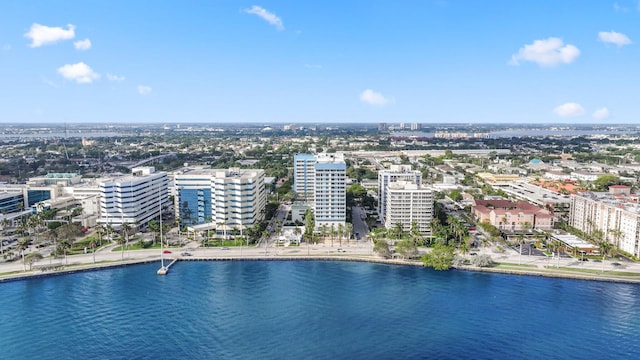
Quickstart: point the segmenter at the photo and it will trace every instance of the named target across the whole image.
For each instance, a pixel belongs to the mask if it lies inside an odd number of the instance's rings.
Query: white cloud
[[[109,73],[107,73],[106,76],[107,80],[111,81],[112,82],[121,82],[125,80],[126,78],[123,76],[114,75]]]
[[[91,83],[95,80],[99,79],[100,75],[92,70],[89,66],[82,62],[74,64],[68,64],[61,67],[57,69],[58,73],[67,79],[75,81],[80,84],[86,84]]]
[[[608,32],[599,32],[598,35],[599,40],[605,43],[609,43],[614,44],[620,47],[622,46],[631,44],[633,42],[624,34],[613,31]]]
[[[380,106],[384,106],[390,102],[389,99],[385,98],[382,94],[370,89],[366,89],[361,93],[359,97],[362,102],[372,105]]]
[[[305,64],[304,67],[310,69],[322,69],[323,67],[322,65],[318,64]]]
[[[584,115],[585,111],[580,104],[571,102],[570,103],[566,103],[557,107],[552,111],[560,117],[574,117]]]
[[[615,11],[626,12],[629,10],[625,7],[620,5],[616,2],[613,4],[613,8]]]
[[[47,85],[55,88],[59,88],[59,86],[57,84],[50,80],[46,78],[42,78],[42,82]]]
[[[610,117],[610,113],[608,109],[605,107],[595,111],[592,116],[596,119],[598,120],[602,120],[606,119]]]
[[[146,95],[150,93],[151,93],[152,89],[151,87],[143,85],[138,85],[137,88],[138,93],[142,95]]]
[[[92,44],[90,40],[89,39],[86,39],[82,40],[74,42],[74,47],[78,50],[87,50],[91,48]]]
[[[67,40],[75,37],[75,26],[71,24],[67,24],[67,30],[61,27],[50,27],[34,23],[29,30],[24,36],[32,40],[32,42],[29,46],[33,48],[42,46],[43,45],[52,44],[62,40]]]
[[[521,48],[517,54],[514,54],[509,62],[510,65],[519,65],[519,61],[528,61],[536,63],[541,66],[554,66],[562,63],[567,64],[572,63],[580,54],[580,50],[575,46],[570,44],[564,45],[562,39],[553,37],[542,40],[535,40],[532,44],[528,44]]]
[[[257,5],[253,5],[250,9],[245,9],[244,12],[249,14],[253,14],[261,18],[277,28],[280,31],[284,30],[284,26],[282,20],[276,15]]]
[[[5,44],[2,46],[2,50],[5,51],[10,51],[12,48],[11,44]]]

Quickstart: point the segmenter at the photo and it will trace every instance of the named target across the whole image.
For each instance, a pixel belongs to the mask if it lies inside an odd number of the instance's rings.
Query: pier
[[[165,266],[161,266],[161,268],[157,270],[157,274],[160,275],[166,275],[168,272],[170,268],[178,259],[176,258],[174,258],[172,262]]]

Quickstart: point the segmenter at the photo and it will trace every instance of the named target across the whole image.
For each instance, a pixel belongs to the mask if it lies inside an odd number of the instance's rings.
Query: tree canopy
[[[435,244],[431,251],[423,255],[421,259],[424,265],[428,267],[432,267],[436,270],[448,270],[452,265],[454,257],[454,248],[449,246],[445,246],[440,244]]]

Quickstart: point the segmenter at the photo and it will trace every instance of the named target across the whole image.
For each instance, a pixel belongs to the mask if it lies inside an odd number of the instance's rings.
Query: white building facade
[[[294,183],[293,190],[296,194],[299,200],[303,200],[307,202],[313,201],[315,181],[315,165],[317,161],[316,156],[311,154],[294,154]]]
[[[391,183],[387,185],[386,194],[386,203],[385,207],[386,211],[384,222],[385,228],[392,229],[401,224],[404,231],[410,231],[415,221],[420,232],[424,234],[430,232],[430,224],[433,218],[434,212],[434,191],[413,183],[401,181]]]
[[[379,171],[378,176],[378,201],[379,206],[378,210],[379,218],[384,224],[386,214],[387,194],[387,188],[389,184],[401,181],[407,183],[411,183],[420,186],[422,185],[422,176],[420,170],[412,170],[410,165],[391,165],[389,169]]]
[[[313,204],[316,228],[324,226],[330,227],[332,226],[337,227],[346,223],[346,165],[343,154],[318,154],[314,168],[315,174]]]
[[[181,219],[181,225],[196,225],[210,223],[214,225],[216,229],[222,227],[241,230],[253,225],[264,218],[264,211],[266,204],[266,194],[264,169],[244,169],[233,168],[229,169],[193,169],[174,176],[174,188],[176,193],[174,202],[176,217]]]
[[[117,228],[125,223],[131,226],[144,227],[150,220],[159,219],[162,209],[168,205],[167,189],[168,181],[166,172],[156,172],[154,167],[141,167],[132,169],[132,174],[130,175],[108,180],[104,180],[99,183],[100,193],[100,216],[97,222]]]
[[[638,198],[636,194],[616,195],[609,193],[581,193],[571,196],[571,207],[569,219],[569,225],[588,234],[592,234],[596,231],[601,231],[604,240],[614,245],[623,251],[636,257],[640,256],[640,207],[637,202]]]

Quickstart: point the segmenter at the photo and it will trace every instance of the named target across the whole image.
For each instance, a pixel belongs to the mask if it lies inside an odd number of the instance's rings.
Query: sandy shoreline
[[[178,266],[181,261],[335,261],[364,262],[408,266],[424,266],[420,261],[412,261],[393,259],[384,259],[368,255],[361,256],[321,255],[273,255],[215,256],[205,256],[173,257],[164,261],[178,258],[177,263],[173,266]],[[528,269],[512,268],[507,265],[483,268],[468,265],[450,269],[450,271],[462,271],[485,272],[525,276],[535,276],[574,279],[581,280],[602,281],[628,283],[640,283],[640,272],[636,277],[629,275],[618,275],[615,271],[611,271],[599,274],[595,273],[582,273],[564,269],[544,268],[546,269],[532,268]],[[160,255],[151,257],[91,263],[73,263],[65,266],[59,270],[42,271],[38,270],[25,271],[15,271],[7,273],[0,273],[0,283],[63,275],[88,271],[96,271],[146,263],[157,262],[160,268]],[[152,272],[151,276],[158,276]]]

